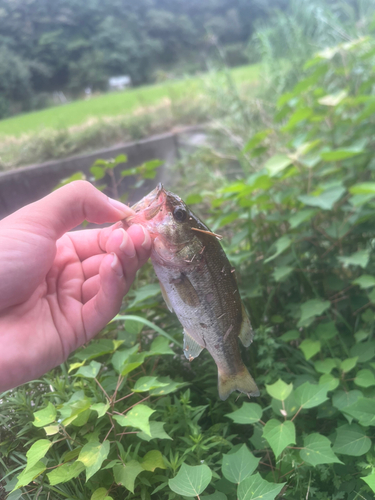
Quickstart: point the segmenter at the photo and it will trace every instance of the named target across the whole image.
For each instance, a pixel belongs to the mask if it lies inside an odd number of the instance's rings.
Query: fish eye
[[[174,209],[173,215],[174,219],[178,222],[184,222],[186,218],[187,214],[186,210],[180,207],[178,207]]]

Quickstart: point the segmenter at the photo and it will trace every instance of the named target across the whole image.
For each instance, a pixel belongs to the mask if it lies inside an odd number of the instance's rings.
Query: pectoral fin
[[[242,303],[242,322],[240,330],[239,337],[243,345],[246,347],[250,346],[253,340],[254,335],[254,331],[253,330],[248,316]]]
[[[168,296],[164,287],[162,283],[159,281],[160,286],[162,295],[165,302],[168,308],[172,313],[173,311],[173,309]]]
[[[203,346],[202,346],[195,340],[184,330],[184,353],[186,358],[190,361],[197,357],[204,348]]]

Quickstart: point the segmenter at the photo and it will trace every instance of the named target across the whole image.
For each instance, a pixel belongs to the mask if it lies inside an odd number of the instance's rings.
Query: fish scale
[[[236,279],[226,255],[214,233],[201,221],[194,214],[178,196],[159,186],[133,207],[136,214],[126,219],[126,224],[141,224],[149,231],[153,241],[151,260],[160,284],[163,296],[170,310],[175,312],[184,329],[184,354],[191,362],[206,347],[218,367],[218,387],[220,399],[225,400],[233,391],[237,390],[251,396],[258,396],[259,392],[255,382],[242,361],[238,344],[238,337],[247,348],[253,340],[253,332],[239,293]]]

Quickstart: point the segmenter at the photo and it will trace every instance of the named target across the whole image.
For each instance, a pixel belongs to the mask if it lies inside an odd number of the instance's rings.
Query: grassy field
[[[154,105],[166,98],[178,99],[187,95],[197,94],[203,87],[202,78],[196,77],[175,81],[170,81],[163,83],[140,87],[120,92],[104,94],[87,100],[75,101],[64,105],[16,116],[0,121],[0,139],[8,136],[19,137],[25,134],[37,133],[45,129],[59,130],[86,123],[92,118],[114,117],[128,113],[131,113],[140,108]],[[250,65],[237,68],[231,70],[232,77],[236,83],[255,83],[259,76],[259,65]]]

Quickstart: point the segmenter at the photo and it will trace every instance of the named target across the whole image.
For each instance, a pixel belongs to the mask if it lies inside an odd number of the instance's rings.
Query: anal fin
[[[239,337],[243,345],[246,347],[250,346],[253,340],[254,334],[250,321],[243,304],[242,305],[242,322],[240,330]]]
[[[173,309],[168,296],[164,287],[164,286],[161,281],[159,281],[161,292],[164,300],[167,306],[171,313],[172,311],[173,313]]]
[[[200,352],[205,348],[202,346],[188,334],[188,333],[184,328],[184,344],[183,346],[185,357],[190,361],[199,356]]]

